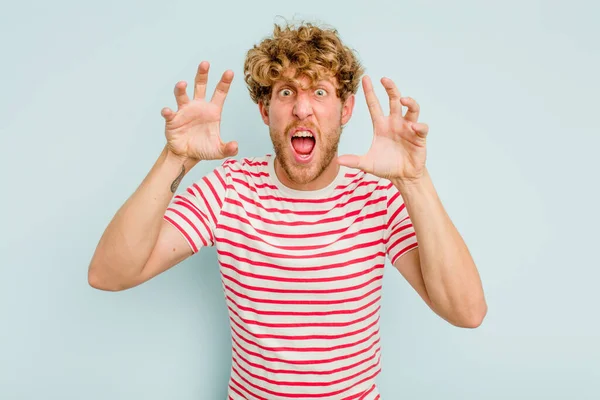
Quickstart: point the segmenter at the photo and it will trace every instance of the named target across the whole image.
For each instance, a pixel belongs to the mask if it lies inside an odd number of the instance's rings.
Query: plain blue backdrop
[[[279,16],[336,26],[345,42],[357,51],[387,111],[387,99],[378,79],[392,77],[404,95],[415,97],[422,107],[421,120],[430,125],[428,166],[443,203],[467,243],[479,267],[490,310],[482,326],[475,330],[457,329],[436,316],[389,264],[384,279],[382,318],[383,371],[378,379],[383,399],[600,399],[599,295],[598,165],[599,51],[598,5],[588,1],[419,2],[395,1],[294,2],[110,1],[3,1],[0,16],[0,133],[2,137],[0,263],[0,399],[225,399],[230,363],[230,333],[214,249],[207,249],[147,283],[125,292],[109,293],[92,289],[87,282],[87,267],[104,227],[149,171],[165,143],[160,108],[175,105],[172,90],[178,80],[192,81],[199,61],[212,62],[209,93],[225,68],[237,74],[225,105],[222,127],[223,140],[238,140],[242,157],[272,152],[267,129],[244,87],[242,68],[246,50],[270,33]],[[361,87],[353,117],[341,138],[340,153],[365,153],[371,141],[372,128]],[[215,167],[216,161],[199,164],[182,182],[181,189]]]

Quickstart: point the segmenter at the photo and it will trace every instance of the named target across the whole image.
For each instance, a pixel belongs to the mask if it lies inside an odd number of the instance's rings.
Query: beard
[[[287,177],[293,182],[300,185],[309,183],[318,178],[326,169],[337,155],[339,143],[342,131],[342,126],[327,132],[322,132],[312,125],[302,124],[314,130],[318,141],[315,142],[313,160],[308,164],[299,164],[295,162],[291,147],[290,138],[288,132],[296,126],[301,124],[292,122],[283,132],[270,128],[269,130],[276,158]]]

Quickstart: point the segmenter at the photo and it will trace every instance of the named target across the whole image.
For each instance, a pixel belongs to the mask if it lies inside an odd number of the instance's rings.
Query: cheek
[[[342,109],[336,104],[329,104],[315,109],[315,113],[320,124],[321,128],[327,131],[335,128],[340,125]]]
[[[286,125],[286,124],[289,119],[287,116],[288,114],[287,110],[283,107],[278,107],[274,109],[271,109],[269,116],[270,121],[270,125],[279,128]]]

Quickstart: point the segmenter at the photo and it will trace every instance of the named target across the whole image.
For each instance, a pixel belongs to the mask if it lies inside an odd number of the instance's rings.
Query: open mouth
[[[306,162],[310,160],[312,155],[315,148],[316,141],[313,133],[309,130],[303,130],[299,129],[292,132],[291,142],[292,148],[297,161],[302,162]]]

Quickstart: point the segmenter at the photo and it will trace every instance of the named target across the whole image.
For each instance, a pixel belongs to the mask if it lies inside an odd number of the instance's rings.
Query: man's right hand
[[[177,113],[166,107],[160,112],[166,122],[165,129],[168,150],[184,160],[188,159],[197,161],[204,160],[212,160],[235,156],[238,151],[238,146],[236,141],[223,143],[220,136],[220,123],[223,105],[233,78],[233,71],[227,70],[223,74],[210,101],[205,101],[206,87],[208,79],[209,63],[204,60],[199,66],[195,79],[194,96],[191,101],[186,92],[187,84],[183,81],[178,82],[175,87],[174,92],[178,108]]]

